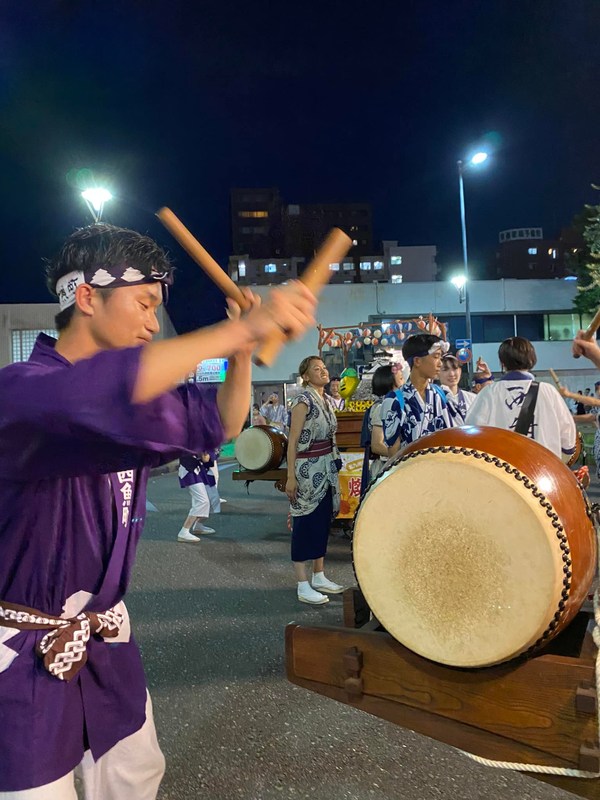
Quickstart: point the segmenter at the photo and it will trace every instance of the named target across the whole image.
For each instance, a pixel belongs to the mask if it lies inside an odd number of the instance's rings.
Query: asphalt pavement
[[[284,667],[284,627],[290,620],[310,624],[342,625],[342,596],[333,597],[326,606],[312,607],[298,603],[289,556],[286,500],[271,484],[255,482],[247,493],[243,484],[232,481],[230,467],[221,471],[221,496],[228,500],[221,515],[210,518],[217,535],[204,537],[199,545],[180,544],[175,539],[189,508],[187,491],[179,489],[175,474],[152,478],[147,495],[158,511],[149,513],[127,601],[135,632],[143,652],[160,742],[167,760],[167,771],[158,797],[162,800],[205,798],[212,800],[267,800],[283,798],[322,800],[382,800],[395,797],[416,800],[461,800],[519,798],[526,800],[567,800],[571,795],[516,773],[481,767],[449,747],[288,683]],[[353,585],[350,543],[341,534],[332,536],[325,571],[334,581]]]

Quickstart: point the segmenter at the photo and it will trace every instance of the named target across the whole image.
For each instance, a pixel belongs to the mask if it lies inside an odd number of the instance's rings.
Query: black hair
[[[373,375],[372,382],[372,390],[374,394],[380,397],[384,397],[388,393],[393,390],[395,385],[394,376],[391,365],[385,365],[378,368]]]
[[[422,357],[426,356],[430,348],[435,344],[442,341],[440,337],[432,334],[424,333],[420,333],[409,336],[402,346],[402,355],[407,361],[416,357]]]
[[[56,296],[56,284],[61,277],[73,271],[89,272],[97,267],[114,267],[130,265],[149,277],[154,269],[171,275],[174,268],[164,250],[150,237],[135,231],[104,223],[97,223],[77,230],[66,239],[58,253],[50,260],[46,261],[46,284],[52,295]],[[75,304],[57,313],[55,320],[57,330],[62,331],[69,325],[75,310]],[[106,299],[115,289],[105,288],[97,291]]]

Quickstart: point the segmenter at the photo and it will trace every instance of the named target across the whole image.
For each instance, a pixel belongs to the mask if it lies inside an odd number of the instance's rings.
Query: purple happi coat
[[[150,468],[178,457],[181,453],[213,450],[223,442],[223,430],[212,389],[187,384],[145,405],[133,405],[131,398],[142,348],[107,351],[73,364],[55,352],[53,339],[41,334],[29,361],[0,369],[0,600],[25,605],[55,616],[71,617],[82,610],[103,611],[122,602],[130,579],[137,543],[144,524],[147,480]],[[88,646],[88,662],[73,680],[65,683],[47,672],[33,650],[45,631],[21,631],[0,625],[0,791],[17,791],[49,783],[68,773],[81,761],[86,744],[96,760],[120,740],[139,729],[145,720],[146,684],[139,652],[126,622],[118,639],[105,640],[93,635]]]

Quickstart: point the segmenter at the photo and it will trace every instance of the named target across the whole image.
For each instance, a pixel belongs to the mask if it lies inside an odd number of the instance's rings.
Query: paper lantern
[[[381,339],[381,345],[385,347],[387,346],[389,342],[387,338],[386,339],[385,337]]]
[[[374,337],[372,340],[373,347],[379,344],[379,339]]]
[[[371,333],[370,329],[366,328],[365,328],[362,333],[362,334],[364,337],[368,337],[372,334]]]
[[[382,331],[380,329],[376,329],[373,334],[376,339],[380,339],[382,335]]]
[[[367,336],[365,336],[364,340],[364,344],[365,346],[369,346],[371,343],[371,339]]]

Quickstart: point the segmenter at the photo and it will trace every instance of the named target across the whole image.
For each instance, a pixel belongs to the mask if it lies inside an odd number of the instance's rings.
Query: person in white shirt
[[[476,394],[459,388],[459,384],[462,374],[462,366],[456,356],[449,354],[442,356],[442,361],[439,378],[442,387],[446,392],[450,414],[453,418],[454,426],[460,426],[465,424],[465,420],[468,410],[476,399]]]
[[[345,407],[345,400],[341,396],[339,392],[340,378],[336,376],[330,379],[328,390],[325,394],[326,399],[327,399],[336,411],[343,411]]]
[[[288,413],[286,407],[279,403],[279,396],[277,391],[271,393],[267,402],[260,409],[260,413],[266,420],[268,424],[286,430],[288,426]]]
[[[511,337],[500,344],[498,355],[503,371],[501,379],[495,382],[478,395],[467,413],[465,421],[467,425],[486,425],[513,430],[516,425],[522,405],[534,378],[530,371],[536,365],[537,357],[532,342],[522,337]],[[576,440],[576,428],[572,417],[562,397],[554,387],[547,383],[540,383],[532,424],[527,435],[549,449],[559,458],[567,459],[575,450]]]

